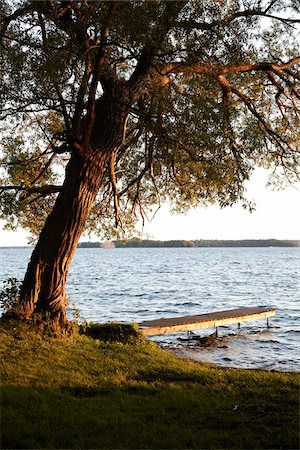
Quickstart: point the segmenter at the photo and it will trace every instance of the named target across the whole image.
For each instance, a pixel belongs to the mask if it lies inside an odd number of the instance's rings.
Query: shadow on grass
[[[283,448],[287,449],[298,448],[297,418],[295,416],[295,408],[278,415],[269,403],[267,410],[263,403],[251,406],[251,399],[247,405],[236,405],[238,400],[233,392],[222,393],[199,386],[187,389],[178,385],[161,388],[154,385],[133,385],[132,386],[95,389],[76,387],[57,390],[28,388],[2,387],[2,448],[30,449],[35,448],[86,448],[112,448],[116,449],[149,448],[157,449],[174,448],[240,448]]]

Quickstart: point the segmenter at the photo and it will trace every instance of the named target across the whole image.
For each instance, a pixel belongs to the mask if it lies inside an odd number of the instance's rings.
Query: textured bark
[[[66,170],[66,175],[63,187],[57,198],[54,208],[47,219],[31,258],[22,286],[20,315],[28,321],[38,315],[40,319],[46,323],[55,323],[56,327],[63,327],[67,325],[66,310],[67,302],[65,286],[70,265],[80,237],[84,229],[87,218],[101,184],[104,172],[111,158],[111,153],[120,146],[123,140],[127,116],[127,112],[125,108],[116,107],[114,103],[102,100],[97,106],[96,115],[89,144],[81,148],[76,148],[72,154]]]
[[[68,165],[63,190],[59,195],[53,210],[46,222],[32,255],[22,287],[22,303],[24,307],[24,314],[26,319],[30,319],[35,312],[39,312],[44,316],[48,313],[60,323],[66,323],[66,309],[67,305],[65,287],[69,267],[86,220],[100,185],[103,172],[110,155],[106,152],[96,164],[93,160],[84,160],[81,156],[73,155]]]

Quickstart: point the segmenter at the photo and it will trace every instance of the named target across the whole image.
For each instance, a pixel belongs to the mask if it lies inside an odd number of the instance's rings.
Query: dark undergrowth
[[[293,449],[299,446],[299,375],[295,373],[281,373],[253,370],[222,369],[211,365],[180,359],[142,338],[133,325],[132,333],[127,329],[114,323],[110,332],[108,326],[88,326],[85,331],[90,335],[76,334],[68,338],[56,339],[39,335],[25,324],[10,323],[0,326],[2,387],[1,424],[2,448],[42,449],[184,449]]]

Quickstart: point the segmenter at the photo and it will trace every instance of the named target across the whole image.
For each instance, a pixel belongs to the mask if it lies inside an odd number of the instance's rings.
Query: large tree
[[[22,1],[1,0],[1,112],[2,126],[1,219],[6,218],[9,227],[21,226],[32,230],[38,237],[23,283],[18,314],[28,320],[38,313],[62,327],[66,324],[66,277],[80,236],[85,229],[101,229],[115,217],[118,227],[131,226],[135,211],[144,216],[149,208],[167,199],[180,211],[200,203],[218,202],[222,207],[244,199],[244,185],[255,165],[271,168],[291,179],[299,174],[299,111],[300,105],[299,76],[299,2],[294,0],[111,1]]]

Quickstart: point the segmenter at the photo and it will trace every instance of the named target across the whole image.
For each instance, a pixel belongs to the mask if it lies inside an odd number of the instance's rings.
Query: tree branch
[[[300,62],[300,56],[291,59],[285,63],[277,64],[279,63],[265,62],[251,64],[229,65],[228,66],[212,64],[205,64],[201,63],[191,64],[187,62],[175,62],[166,64],[164,68],[160,69],[152,68],[157,71],[162,78],[172,74],[191,73],[202,75],[212,75],[216,76],[229,74],[244,73],[254,71],[267,71],[271,70],[276,71],[281,71],[286,70]]]
[[[9,27],[10,23],[15,20],[22,16],[26,15],[27,13],[32,12],[36,10],[36,8],[33,1],[33,4],[29,4],[16,10],[15,12],[10,15],[3,18],[2,19],[3,25],[1,29],[0,30],[0,36],[1,40],[0,41],[0,45],[2,45],[2,38],[6,36],[4,36],[8,27]]]
[[[61,191],[62,190],[62,186],[52,185],[38,186],[34,187],[30,187],[15,185],[8,185],[6,186],[0,186],[0,193],[10,190],[19,191],[25,191],[28,195],[32,194],[37,193],[45,195],[45,196],[51,194],[57,193]]]
[[[37,161],[47,156],[51,153],[53,153],[53,150],[49,151],[50,147],[51,149],[52,144],[49,144],[47,148],[40,154],[36,156],[23,160],[18,160],[7,162],[1,162],[1,164],[0,165],[5,166],[19,165],[26,166],[33,162]]]
[[[155,29],[153,29],[151,34],[141,53],[141,55],[134,71],[127,83],[130,89],[133,99],[137,99],[138,97],[145,88],[145,84],[149,75],[150,70],[151,70],[155,55],[155,50],[161,46],[170,29],[173,27],[175,19],[186,4],[187,0],[181,1],[165,2],[165,10],[160,19]]]
[[[67,134],[68,132],[69,138],[71,135],[71,126],[69,116],[67,110],[65,101],[63,97],[59,83],[55,74],[52,75],[50,71],[50,73],[53,84],[59,99],[65,123]],[[40,23],[44,52],[48,63],[51,63],[51,54],[48,47],[47,36],[45,25],[42,15],[39,11],[38,15]]]
[[[90,140],[94,124],[95,116],[96,95],[98,84],[100,80],[101,76],[101,67],[105,60],[105,55],[107,47],[107,39],[109,32],[109,26],[111,19],[113,13],[116,6],[113,2],[110,2],[107,16],[103,24],[100,40],[98,48],[95,59],[94,66],[91,83],[89,91],[87,110],[88,112],[86,120],[87,126],[83,138],[83,144],[86,145]],[[105,86],[105,76],[102,76],[102,82]]]
[[[112,152],[110,163],[110,179],[112,184],[113,190],[113,195],[114,205],[116,224],[116,228],[120,223],[121,229],[123,229],[123,225],[122,220],[120,215],[119,204],[119,199],[120,195],[118,191],[117,183],[115,173],[115,167],[116,153]]]
[[[189,30],[195,30],[208,31],[213,29],[219,26],[228,26],[235,20],[239,18],[243,18],[256,17],[258,16],[272,19],[277,20],[289,25],[294,24],[300,23],[300,19],[286,18],[274,15],[268,12],[275,3],[273,0],[265,10],[257,9],[247,9],[243,11],[238,11],[228,16],[223,19],[211,21],[210,23],[206,22],[197,22],[190,20],[181,21],[175,22],[174,26],[177,28],[181,28]]]
[[[222,89],[228,93],[233,93],[245,104],[248,109],[256,118],[261,126],[262,126],[267,134],[281,149],[284,153],[286,150],[284,144],[290,151],[294,150],[290,146],[279,134],[274,131],[264,118],[257,110],[251,98],[240,91],[229,83],[223,75],[218,75],[217,79]]]
[[[91,73],[91,64],[90,57],[87,55],[86,65],[83,77],[81,82],[76,101],[74,116],[73,121],[73,126],[76,137],[79,138],[80,134],[80,126],[82,115],[82,114],[84,107],[84,97],[86,94]]]
[[[50,166],[52,162],[52,161],[56,155],[54,154],[52,154],[49,159],[39,173],[32,181],[31,184],[32,186],[40,179]]]

